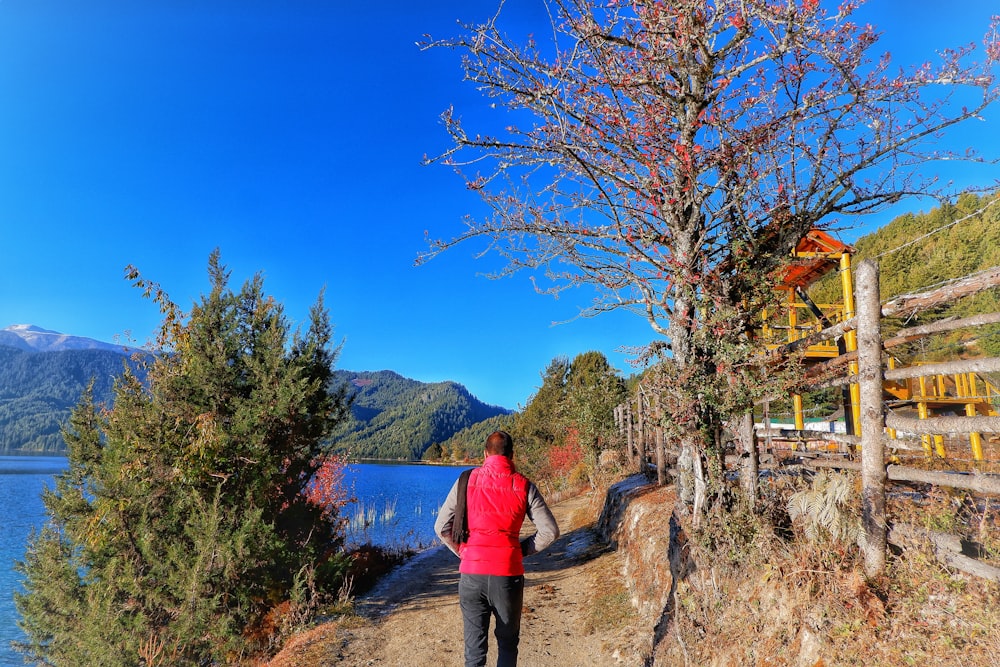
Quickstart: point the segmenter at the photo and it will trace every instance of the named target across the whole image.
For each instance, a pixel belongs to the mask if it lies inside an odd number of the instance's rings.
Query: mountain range
[[[32,325],[19,324],[0,329],[0,454],[62,454],[66,450],[60,432],[87,384],[94,379],[95,401],[110,405],[114,381],[132,361],[132,354],[136,349],[83,337],[64,334]],[[332,436],[334,449],[355,458],[417,460],[431,444],[445,442],[456,433],[485,419],[511,411],[481,402],[462,385],[454,382],[426,383],[404,377],[392,371],[360,372],[337,370],[334,379],[335,386],[347,385],[353,400],[351,416]]]
[[[122,345],[102,342],[89,338],[64,334],[29,324],[15,324],[0,330],[0,346],[5,346],[32,352],[63,351],[74,350],[98,350],[121,353],[126,353],[133,349]]]
[[[59,432],[88,383],[93,379],[95,399],[103,404],[110,401],[115,378],[123,372],[126,364],[134,363],[128,348],[77,336],[70,336],[31,325],[14,325],[0,331],[0,454],[63,453],[66,447]]]

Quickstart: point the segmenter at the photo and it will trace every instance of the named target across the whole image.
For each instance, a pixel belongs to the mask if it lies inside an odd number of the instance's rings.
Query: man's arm
[[[439,538],[456,556],[459,555],[458,546],[452,539],[452,526],[454,521],[458,492],[458,481],[456,480],[438,513],[435,523],[435,531]]]
[[[526,514],[535,526],[536,532],[521,541],[522,555],[528,556],[543,550],[552,544],[560,535],[560,530],[553,516],[544,499],[534,483],[529,482],[528,493],[528,505]]]

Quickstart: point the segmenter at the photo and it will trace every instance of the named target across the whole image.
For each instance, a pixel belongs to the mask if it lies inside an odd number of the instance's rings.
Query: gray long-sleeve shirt
[[[543,550],[552,544],[560,535],[560,530],[544,499],[534,483],[529,481],[528,485],[526,517],[533,523],[536,532],[520,541],[523,556],[529,556]],[[435,524],[435,532],[444,544],[455,554],[459,555],[458,546],[452,539],[451,534],[456,509],[458,492],[458,481],[456,481],[439,511]]]

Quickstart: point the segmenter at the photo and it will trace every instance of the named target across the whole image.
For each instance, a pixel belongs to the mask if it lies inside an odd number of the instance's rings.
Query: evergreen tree
[[[563,442],[565,435],[565,426],[562,419],[562,407],[566,392],[566,380],[570,367],[568,359],[561,356],[553,359],[542,373],[542,385],[518,417],[512,432],[516,443],[515,454],[520,469],[531,478],[544,478],[549,476],[548,453],[552,447]]]
[[[337,350],[330,347],[332,333],[321,297],[311,311],[308,332],[292,334],[281,306],[264,293],[259,274],[234,293],[216,250],[208,261],[211,290],[185,317],[160,288],[130,269],[129,278],[158,302],[165,315],[158,339],[160,354],[151,362],[144,382],[128,368],[116,384],[114,408],[101,410],[88,389],[64,430],[70,466],[43,495],[49,523],[31,540],[20,568],[26,592],[15,597],[28,640],[21,648],[32,658],[52,665],[231,664],[273,646],[282,634],[309,617],[322,593],[338,582],[340,533],[337,513],[311,503],[303,493],[322,461],[324,437],[346,416],[345,393],[329,391]]]
[[[615,444],[614,408],[625,399],[625,382],[609,364],[604,354],[596,351],[579,354],[571,363],[566,357],[555,357],[542,374],[543,384],[516,419],[512,432],[516,442],[515,452],[519,468],[531,477],[557,484],[580,481],[561,479],[574,472],[577,463],[585,461],[584,475],[592,474],[595,469],[600,451]]]
[[[577,355],[571,364],[567,378],[564,418],[575,430],[586,455],[591,463],[595,463],[600,450],[610,445],[615,439],[617,432],[614,420],[614,409],[626,398],[624,381],[610,365],[604,354],[595,350]]]
[[[422,460],[427,461],[441,461],[443,451],[440,443],[435,442],[423,453]]]

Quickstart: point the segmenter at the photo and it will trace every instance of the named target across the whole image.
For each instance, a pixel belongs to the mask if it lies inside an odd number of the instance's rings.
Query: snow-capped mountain
[[[124,345],[104,342],[89,338],[65,334],[28,324],[15,324],[0,330],[0,345],[8,346],[27,351],[38,352],[50,352],[70,350],[103,350],[121,353],[126,353],[130,350]]]

